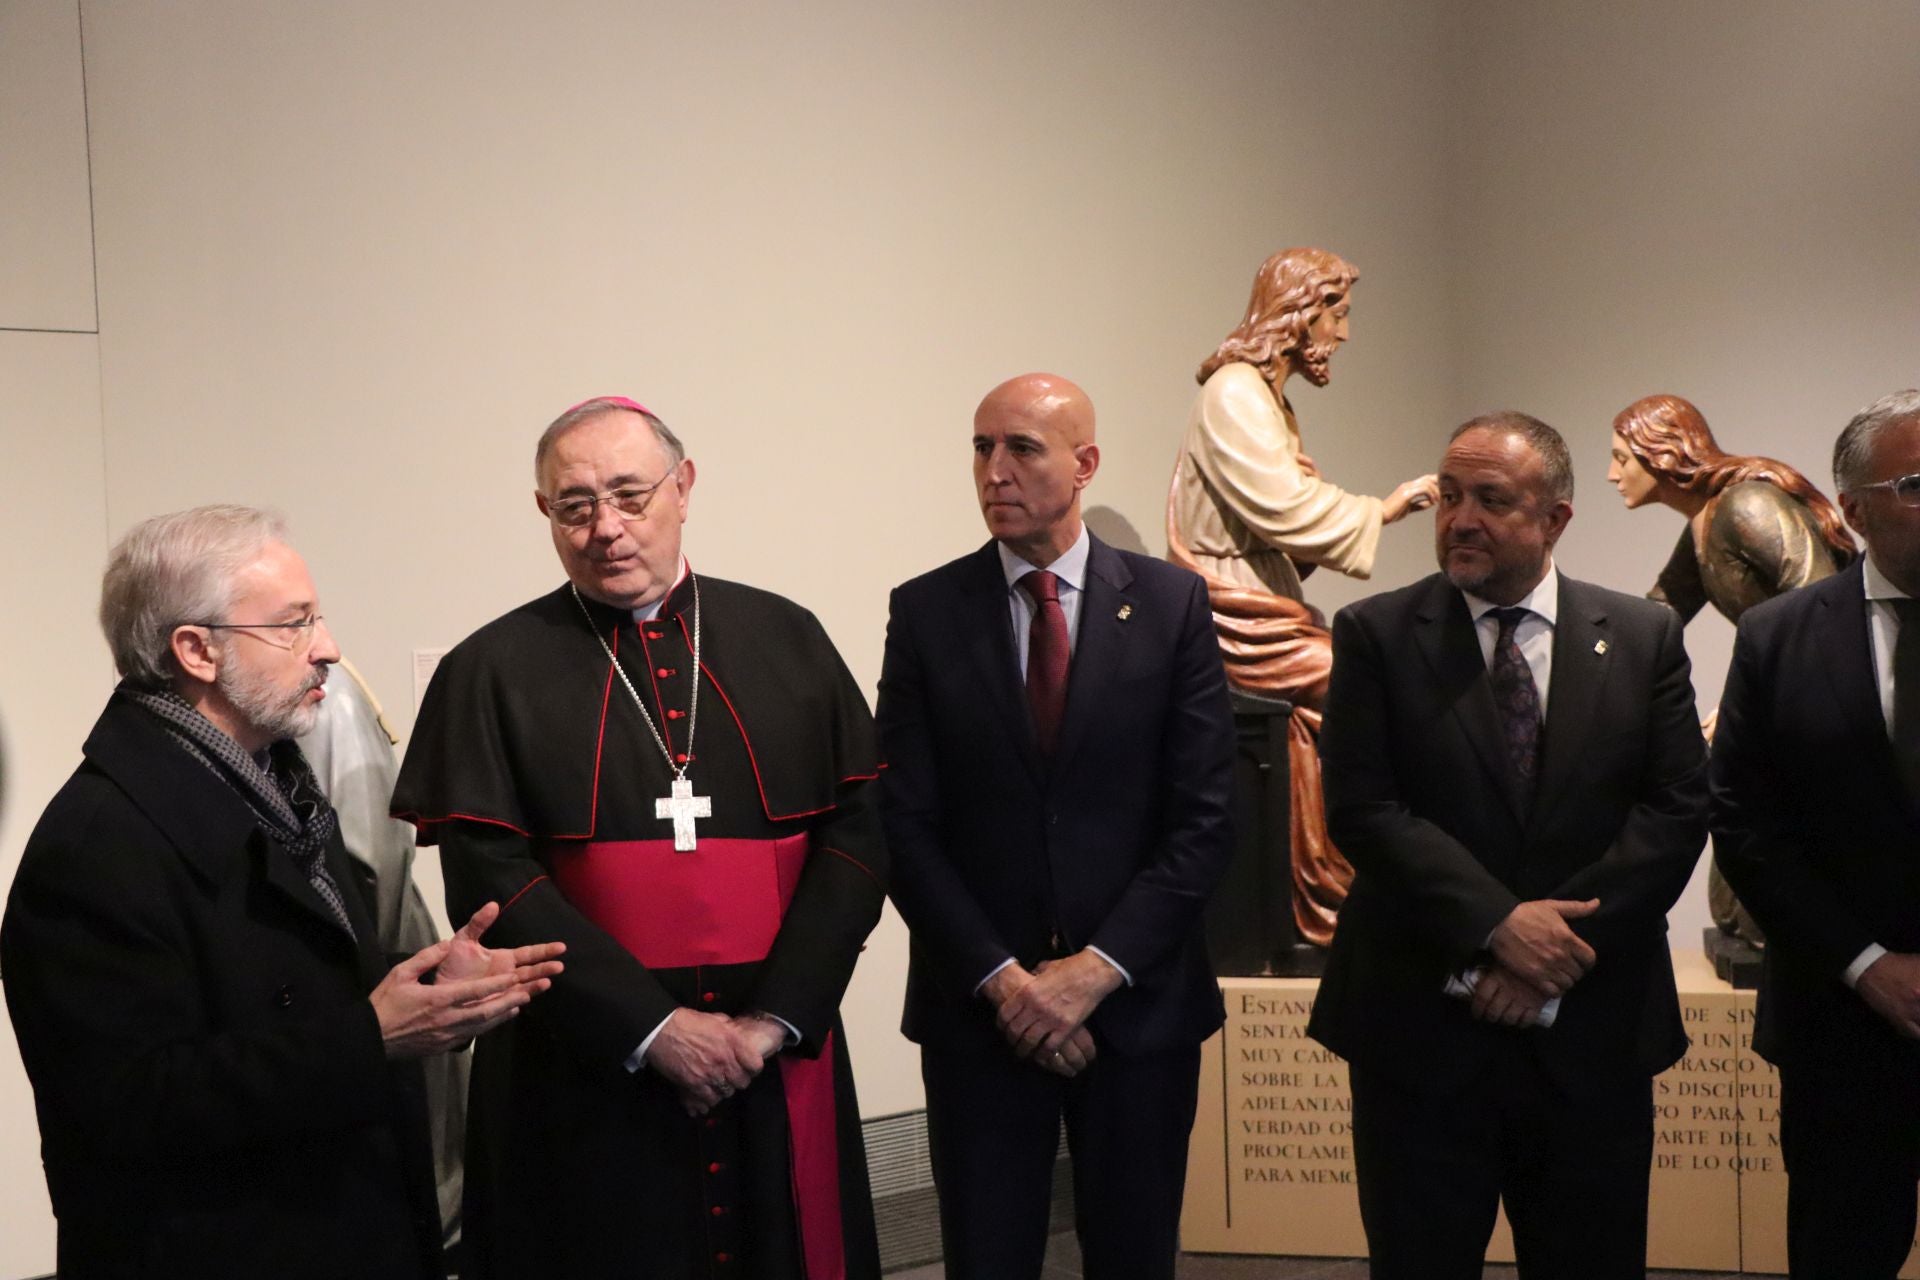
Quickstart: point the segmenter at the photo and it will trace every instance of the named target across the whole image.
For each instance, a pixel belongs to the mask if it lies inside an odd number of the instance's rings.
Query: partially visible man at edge
[[[569,582],[485,626],[446,655],[429,688],[396,791],[393,810],[440,847],[451,909],[496,896],[507,904],[496,931],[509,938],[556,936],[569,944],[569,972],[531,1017],[477,1052],[470,1105],[465,1226],[469,1275],[480,1280],[652,1276],[877,1277],[878,1253],[852,1077],[836,1009],[884,898],[885,854],[871,795],[878,762],[868,706],[818,621],[800,606],[766,592],[693,573],[680,548],[696,468],[662,420],[632,400],[604,396],[570,408],[546,428],[535,451],[536,501]]]
[[[1913,1247],[1920,1168],[1920,771],[1920,389],[1886,395],[1854,416],[1835,442],[1832,469],[1842,511],[1867,551],[1842,572],[1755,606],[1741,616],[1712,753],[1713,831],[1717,863],[1768,939],[1754,1035],[1755,1049],[1780,1070],[1780,1150],[1788,1173],[1787,1239],[1790,1274],[1797,1280],[1893,1280]]]
[[[0,930],[6,998],[36,1102],[62,1277],[334,1277],[405,1280],[444,1275],[418,1058],[454,1047],[513,1017],[561,971],[558,943],[492,951],[478,944],[498,908],[482,904],[459,934],[389,967],[327,801],[293,739],[314,721],[336,650],[307,570],[277,518],[245,507],[211,506],[153,518],[133,528],[112,551],[103,585],[100,618],[122,680],[83,747],[85,760],[48,807],[27,843]]]

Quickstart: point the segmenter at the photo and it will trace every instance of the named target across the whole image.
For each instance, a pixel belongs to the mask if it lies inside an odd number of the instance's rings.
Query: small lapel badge
[[[1596,654],[1604,656],[1607,652],[1609,647],[1608,642],[1604,639],[1596,641],[1593,648]]]
[[[1119,610],[1117,616],[1119,620],[1123,622],[1128,620],[1133,612],[1133,607],[1129,604],[1124,604]]]

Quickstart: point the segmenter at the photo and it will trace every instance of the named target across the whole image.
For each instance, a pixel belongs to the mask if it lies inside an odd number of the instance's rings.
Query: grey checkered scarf
[[[283,740],[254,757],[175,692],[138,689],[123,683],[119,692],[160,720],[171,738],[246,801],[260,826],[287,851],[348,936],[355,936],[339,887],[324,863],[326,847],[337,827],[337,817],[309,764],[292,740]]]

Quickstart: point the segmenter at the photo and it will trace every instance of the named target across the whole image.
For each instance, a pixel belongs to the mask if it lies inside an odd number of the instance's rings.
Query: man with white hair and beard
[[[86,742],[83,762],[45,811],[27,844],[0,929],[7,1003],[35,1098],[63,1277],[194,1276],[408,1278],[445,1274],[417,1059],[456,1047],[512,1017],[560,971],[558,943],[494,951],[478,941],[499,910],[485,905],[456,936],[389,966],[339,838],[335,817],[293,739],[314,721],[336,650],[307,570],[277,518],[242,506],[211,506],[154,518],[134,527],[111,553],[99,615],[122,680]]]

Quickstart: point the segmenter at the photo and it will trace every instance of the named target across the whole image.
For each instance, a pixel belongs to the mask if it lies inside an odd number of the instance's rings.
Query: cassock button
[[[675,669],[664,667],[656,668],[655,675],[659,678],[664,679],[676,674]]]
[[[719,1162],[713,1162],[708,1165],[707,1170],[709,1174],[717,1174],[723,1169],[724,1165]]]
[[[731,1261],[731,1255],[726,1252],[717,1252],[714,1256],[715,1262],[723,1264],[727,1263]]]
[[[718,1119],[715,1117],[709,1116],[704,1121],[705,1128],[712,1129],[718,1126]]]
[[[690,757],[685,753],[677,753],[674,757],[675,764],[686,764]]]
[[[717,993],[710,991],[702,993],[702,1000],[707,1003],[713,1003],[717,998]]]
[[[669,709],[666,713],[668,720],[677,720],[685,718],[686,713],[677,709]]]
[[[713,1206],[710,1211],[712,1217],[719,1217],[725,1215],[725,1209],[721,1206]]]
[[[646,633],[646,638],[651,641],[658,641],[664,638],[664,632],[655,630],[651,630]]]

